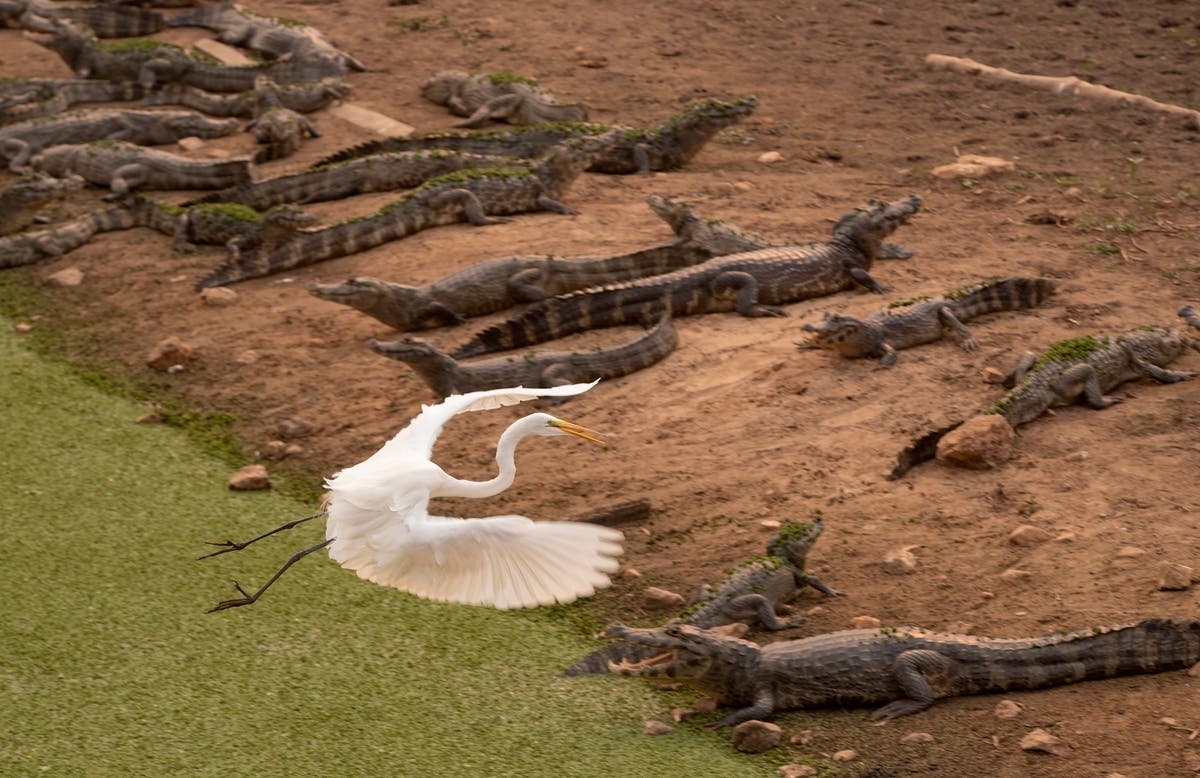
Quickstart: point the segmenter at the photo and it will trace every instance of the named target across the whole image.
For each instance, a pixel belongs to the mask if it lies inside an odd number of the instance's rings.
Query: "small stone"
[[[146,362],[149,367],[165,372],[171,372],[171,367],[184,365],[192,361],[193,357],[192,348],[177,337],[172,336],[160,341],[147,355]]]
[[[1001,573],[999,577],[1003,580],[1013,582],[1026,579],[1032,576],[1032,573],[1028,571],[1015,568],[1010,568]]]
[[[789,738],[789,743],[793,745],[807,745],[812,742],[814,735],[812,729],[805,729],[793,735]]]
[[[199,150],[205,146],[205,140],[195,136],[190,136],[179,139],[177,143],[182,150],[191,152]]]
[[[738,181],[733,184],[734,189],[740,192],[748,192],[754,189],[754,185],[747,181]]]
[[[236,291],[227,287],[210,287],[201,291],[200,295],[201,301],[205,304],[215,306],[227,306],[232,304],[237,301],[239,295]]]
[[[1090,455],[1087,451],[1078,451],[1070,454],[1065,457],[1066,461],[1075,462],[1080,462],[1088,460]]]
[[[1141,557],[1147,554],[1147,550],[1132,546],[1121,546],[1116,553],[1117,558],[1129,559]]]
[[[281,437],[285,439],[304,437],[311,434],[313,430],[311,424],[301,418],[291,417],[281,421],[278,425],[277,429]]]
[[[912,732],[903,736],[899,741],[903,743],[929,743],[934,741],[934,737],[931,733],[923,732]]]
[[[1187,672],[1188,677],[1200,678],[1200,661],[1190,668]]]
[[[729,624],[713,626],[709,631],[728,637],[741,638],[750,631],[749,625],[741,622],[734,622]]]
[[[812,766],[801,764],[787,764],[779,766],[776,772],[784,778],[806,778],[818,775],[818,771]]]
[[[1076,533],[1069,531],[1060,533],[1054,537],[1054,542],[1073,542],[1077,539]]]
[[[757,158],[758,162],[768,164],[775,163],[783,160],[784,158],[782,154],[778,151],[769,151],[762,154]]]
[[[674,731],[674,727],[662,722],[655,720],[648,720],[644,723],[643,730],[643,734],[649,736],[656,736],[668,734]]]
[[[937,445],[936,459],[941,464],[976,469],[987,469],[995,467],[1004,462],[1011,456],[1012,444],[1015,434],[1008,422],[1000,414],[981,414],[970,419],[943,437]]]
[[[817,605],[810,608],[805,611],[805,615],[809,617],[816,616],[825,613],[828,609],[823,606]]]
[[[257,64],[241,51],[212,38],[205,38],[196,41],[193,45],[195,49],[216,59],[223,65],[236,66],[253,66]]]
[[[846,749],[835,752],[831,757],[833,761],[844,762],[852,761],[858,757],[857,752],[852,749]]]
[[[642,601],[642,605],[647,608],[652,609],[661,609],[676,608],[685,604],[685,599],[680,594],[656,587],[649,587],[643,592]]]
[[[995,157],[970,154],[958,155],[956,162],[936,167],[931,171],[934,176],[940,178],[979,178],[1002,172],[1009,172],[1015,169],[1015,165],[1010,161]]]
[[[1048,531],[1039,527],[1031,525],[1021,525],[1011,531],[1008,537],[1008,541],[1013,544],[1022,546],[1035,545],[1050,541],[1054,536]]]
[[[996,704],[993,711],[996,717],[1002,719],[1011,719],[1017,717],[1022,711],[1022,706],[1018,703],[1014,701],[1005,699]]]
[[[273,440],[266,443],[261,449],[260,454],[263,458],[270,460],[278,460],[284,458],[287,445],[284,441],[278,440]]]
[[[149,412],[136,418],[134,423],[141,424],[158,424],[163,422],[163,416],[157,412]]]
[[[1112,772],[1105,775],[1105,778],[1129,778],[1124,774]]]
[[[1186,590],[1192,585],[1194,570],[1189,566],[1177,563],[1164,562],[1160,569],[1160,574],[1157,586],[1158,590]]]
[[[252,464],[244,467],[237,471],[228,481],[228,488],[232,490],[241,491],[262,490],[269,489],[271,485],[269,476],[265,467],[258,464]]]
[[[731,742],[736,749],[745,753],[763,753],[777,746],[781,743],[783,735],[782,730],[778,725],[768,722],[756,720],[750,720],[737,725],[731,732]]]
[[[1081,202],[1086,199],[1084,195],[1083,191],[1080,187],[1074,186],[1063,190],[1062,195],[1066,198]]]
[[[83,272],[75,267],[70,267],[59,271],[47,277],[47,282],[53,285],[61,287],[73,287],[78,286],[82,283],[84,276]]]
[[[635,568],[627,567],[622,569],[621,573],[625,576],[632,578],[640,578],[642,574]]]
[[[717,708],[717,699],[709,697],[711,698],[704,698],[693,704],[693,709],[699,713],[704,714],[709,714],[715,712]]]
[[[985,383],[992,384],[999,384],[1003,383],[1005,375],[1004,372],[992,367],[986,367],[982,373],[982,378]]]
[[[256,351],[248,349],[237,354],[234,358],[235,363],[246,365],[253,364],[259,360],[260,356]]]
[[[917,560],[910,550],[919,546],[911,545],[891,550],[885,554],[882,563],[886,572],[896,575],[910,574],[916,571],[917,565]]]
[[[883,623],[877,618],[863,615],[855,617],[850,620],[850,627],[853,629],[878,629]]]
[[[289,443],[283,451],[284,456],[287,457],[298,456],[304,453],[305,450],[303,446],[295,443]]]
[[[983,591],[979,593],[982,599],[991,599],[995,597],[995,593],[988,591]]]
[[[759,522],[760,526],[769,529],[777,529],[781,527],[781,522],[774,520],[764,520]]]
[[[1070,753],[1070,748],[1065,741],[1040,728],[1036,728],[1024,736],[1020,742],[1020,746],[1023,750],[1044,752],[1060,756],[1064,756]]]
[[[14,324],[14,331],[22,334],[30,332],[33,328],[33,324],[22,322]]]
[[[672,721],[677,724],[699,715],[699,712],[692,708],[687,708],[677,707],[672,709],[671,714]]]

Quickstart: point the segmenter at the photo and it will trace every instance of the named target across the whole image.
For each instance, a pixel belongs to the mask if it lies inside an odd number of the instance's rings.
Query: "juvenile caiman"
[[[1072,404],[1082,398],[1091,408],[1102,409],[1122,401],[1106,394],[1122,384],[1145,376],[1162,383],[1175,383],[1192,377],[1194,373],[1168,370],[1164,368],[1191,348],[1200,351],[1200,343],[1184,334],[1155,326],[1137,328],[1119,336],[1081,336],[1058,342],[1041,353],[1025,352],[1005,377],[1004,384],[1013,388],[983,413],[1000,415],[1014,428],[1037,418],[1050,408]],[[897,464],[887,478],[894,480],[902,476],[916,465],[935,458],[939,441],[948,433],[961,425],[961,421],[921,436],[897,456]]]
[[[452,125],[456,127],[477,127],[489,120],[506,121],[513,124],[524,125],[551,122],[583,122],[589,117],[584,104],[563,104],[537,85],[536,81],[513,73],[506,72],[472,75],[457,71],[440,71],[421,83],[421,95],[435,104],[447,106],[453,114],[467,118]]]
[[[569,215],[576,212],[559,201],[593,157],[613,142],[613,135],[567,141],[547,154],[536,166],[470,170],[432,179],[400,199],[369,216],[342,222],[321,230],[299,232],[295,238],[270,251],[252,251],[225,263],[197,283],[198,288],[212,287],[263,276],[358,252],[432,227],[464,221],[477,225],[488,225],[507,221],[504,215],[545,210]]]
[[[781,621],[775,609],[809,586],[829,596],[839,596],[845,593],[831,588],[816,577],[806,573],[807,556],[823,531],[823,522],[819,519],[811,523],[790,521],[784,523],[777,534],[767,545],[767,556],[750,559],[735,567],[718,588],[702,587],[688,609],[668,624],[685,624],[704,630],[736,622],[760,624],[766,630],[777,631],[796,626],[804,621],[803,616]],[[610,663],[640,661],[661,654],[661,649],[618,641],[591,653],[566,668],[561,675],[566,677],[609,672]]]
[[[635,629],[618,624],[608,627],[608,635],[660,650],[660,656],[638,663],[612,664],[612,671],[621,675],[664,676],[686,680],[715,695],[719,703],[737,709],[707,727],[731,726],[753,719],[765,719],[776,711],[827,705],[886,704],[872,712],[872,719],[884,720],[924,710],[943,697],[1030,689],[1138,673],[1155,673],[1188,667],[1200,660],[1200,621],[1149,619],[1136,624],[1089,629],[1025,639],[996,639],[931,632],[913,627],[847,630],[760,646],[750,641],[724,636],[686,624],[671,624],[654,629]]]
[[[309,284],[309,291],[318,298],[351,306],[400,331],[413,331],[461,324],[469,317],[483,315],[577,289],[663,273],[697,264],[714,256],[761,248],[771,245],[765,238],[724,223],[701,218],[689,202],[651,195],[646,198],[652,210],[669,224],[678,237],[671,241],[630,253],[597,257],[514,256],[480,261],[419,288],[366,277],[352,277],[339,284]],[[348,165],[379,158],[372,157],[340,164]]]
[[[937,341],[950,332],[963,349],[970,352],[979,346],[963,322],[985,314],[1034,307],[1053,294],[1054,284],[1050,279],[1013,277],[1004,280],[979,284],[954,291],[935,299],[922,298],[896,303],[864,320],[842,314],[826,313],[821,324],[805,324],[802,329],[814,334],[808,341],[796,344],[800,350],[832,350],[847,358],[879,358],[878,368],[890,367],[897,361],[897,350]]]
[[[774,247],[716,257],[692,267],[624,283],[557,296],[530,306],[516,316],[480,332],[451,353],[459,359],[500,350],[524,347],[588,329],[653,320],[665,309],[675,317],[733,310],[746,317],[778,316],[785,315],[779,305],[834,293],[859,285],[876,293],[886,290],[868,274],[873,262],[884,253],[884,240],[919,209],[922,198],[912,195],[894,204],[873,200],[841,217],[829,242]]]

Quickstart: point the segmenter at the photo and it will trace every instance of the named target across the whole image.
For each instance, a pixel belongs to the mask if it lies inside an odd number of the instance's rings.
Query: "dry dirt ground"
[[[371,318],[307,295],[303,284],[359,274],[421,284],[474,261],[515,253],[594,254],[627,250],[669,237],[642,201],[650,193],[687,197],[707,214],[782,240],[821,240],[837,216],[866,199],[920,193],[927,205],[896,237],[916,258],[879,263],[873,274],[895,290],[883,298],[856,291],[788,306],[786,319],[747,319],[728,313],[681,320],[679,350],[654,368],[603,384],[557,412],[606,433],[608,450],[559,441],[526,443],[515,488],[485,504],[453,506],[473,515],[517,511],[545,520],[636,497],[653,501],[652,519],[627,530],[627,573],[586,608],[638,624],[663,618],[640,610],[641,591],[649,584],[687,592],[762,549],[771,532],[761,522],[824,515],[828,529],[810,559],[812,570],[849,595],[830,602],[805,593],[798,608],[823,607],[787,638],[843,628],[856,616],[992,636],[1028,635],[1152,617],[1196,618],[1200,594],[1156,589],[1159,566],[1170,561],[1200,569],[1199,383],[1131,383],[1116,392],[1127,401],[1103,412],[1074,406],[1022,428],[1012,462],[983,473],[926,465],[896,483],[881,478],[912,435],[970,414],[999,396],[982,373],[1062,338],[1175,321],[1175,308],[1200,299],[1200,133],[1181,119],[924,69],[928,53],[959,55],[1024,73],[1070,75],[1199,109],[1200,9],[1187,2],[1057,1],[873,3],[858,0],[552,3],[438,0],[393,7],[382,0],[300,3],[261,0],[253,9],[313,23],[373,69],[353,76],[354,101],[429,131],[448,129],[453,117],[419,98],[417,82],[438,69],[517,72],[534,77],[565,101],[586,101],[594,120],[639,125],[659,122],[696,98],[756,94],[762,105],[750,120],[721,136],[683,170],[644,177],[585,175],[565,198],[580,215],[526,214],[503,226],[440,228],[360,254],[240,285],[234,307],[202,306],[191,284],[222,257],[219,251],[173,257],[167,238],[141,231],[105,235],[56,264],[16,271],[35,280],[72,265],[86,273],[83,286],[50,292],[101,345],[77,353],[143,376],[145,354],[160,338],[176,335],[195,347],[199,361],[168,381],[193,406],[236,414],[249,452],[276,438],[279,421],[298,416],[316,427],[293,463],[316,478],[364,458],[434,395],[405,366],[370,353],[364,341],[390,333]],[[814,740],[796,755],[857,749],[860,764],[886,766],[896,775],[1186,776],[1200,769],[1200,740],[1159,720],[1200,728],[1197,678],[1178,672],[1011,695],[1025,708],[1014,721],[992,715],[999,696],[958,698],[877,729],[860,709],[776,716],[789,732],[811,728]],[[832,310],[864,315],[890,299],[936,293],[986,277],[1041,274],[1058,280],[1058,296],[1038,311],[993,316],[972,325],[983,347],[969,355],[948,341],[904,352],[892,371],[793,348],[801,324]],[[519,411],[505,410],[453,423],[438,446],[436,459],[460,476],[489,474],[493,441]],[[366,136],[353,126],[317,113],[323,136],[264,173],[291,172]],[[1,75],[66,75],[62,64],[12,31],[3,33]],[[938,180],[929,173],[958,151],[1012,159],[1017,171],[992,179]],[[1038,726],[1070,743],[1068,756],[1025,753],[1017,741]],[[386,195],[313,206],[323,221],[368,212],[389,199]],[[880,559],[900,546],[913,546],[919,565],[909,576],[887,575]],[[1046,528],[1061,539],[1032,547],[1013,546],[1006,535],[1022,523]],[[482,322],[429,334],[440,345],[457,344]],[[932,744],[900,744],[910,730],[933,733]],[[206,33],[186,28],[162,36],[186,43]],[[576,339],[581,345],[630,335],[612,331]],[[60,211],[88,208],[95,193],[70,200]],[[249,135],[212,144],[247,151]],[[1200,372],[1194,352],[1175,366]],[[1000,578],[1011,567],[1029,572],[1017,581]],[[1030,221],[1049,211],[1059,224]],[[51,305],[43,319],[70,315]]]

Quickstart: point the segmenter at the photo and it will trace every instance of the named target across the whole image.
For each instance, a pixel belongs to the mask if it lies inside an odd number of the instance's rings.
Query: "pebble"
[[[158,424],[163,422],[163,416],[157,412],[149,412],[136,418],[134,423],[141,424]]]
[[[1072,542],[1076,540],[1076,534],[1070,531],[1066,531],[1059,534],[1054,537],[1054,542]]]
[[[284,458],[287,445],[284,441],[278,440],[273,440],[265,443],[259,454],[264,458],[270,460],[278,460]]]
[[[75,267],[69,267],[52,274],[46,279],[50,284],[61,287],[73,287],[78,286],[83,282],[84,275],[82,271]]]
[[[278,424],[277,429],[281,437],[285,439],[304,437],[311,434],[313,430],[312,425],[305,420],[295,417],[289,417]]]
[[[1012,582],[1013,581],[1025,580],[1031,577],[1032,573],[1028,571],[1015,568],[1010,568],[1001,573],[999,577],[1003,580]]]
[[[769,529],[777,529],[781,527],[781,522],[774,520],[764,520],[759,522],[760,526]]]
[[[782,729],[774,723],[756,720],[750,720],[737,725],[731,732],[731,742],[736,749],[745,753],[763,753],[777,746],[781,743],[783,735]]]
[[[810,608],[805,611],[805,615],[810,617],[819,615],[824,613],[828,610],[825,606],[817,605]]]
[[[1070,753],[1070,748],[1066,742],[1041,728],[1036,728],[1024,736],[1020,742],[1020,747],[1027,751],[1040,751],[1060,756],[1064,756]]]
[[[180,148],[185,151],[196,151],[202,148],[206,145],[204,140],[195,136],[190,136],[179,139],[177,143]]]
[[[1009,542],[1016,545],[1034,545],[1050,541],[1054,538],[1053,534],[1046,530],[1036,526],[1030,525],[1021,525],[1011,531],[1008,537]]]
[[[1194,665],[1187,671],[1187,675],[1191,677],[1200,678],[1200,661]]]
[[[1135,558],[1143,556],[1148,552],[1146,550],[1132,546],[1122,546],[1116,553],[1116,558]]]
[[[1189,566],[1177,563],[1165,562],[1161,565],[1157,589],[1162,590],[1187,590],[1193,582],[1194,570]]]
[[[14,328],[15,332],[24,334],[30,332],[33,328],[33,324],[22,322],[14,324]]]
[[[625,576],[632,578],[640,578],[642,574],[635,568],[627,567],[622,569],[621,573]]]
[[[780,152],[776,151],[769,151],[762,154],[758,157],[758,162],[768,164],[775,163],[783,160],[784,158]]]
[[[1066,461],[1075,462],[1079,462],[1088,460],[1090,456],[1087,451],[1079,451],[1068,455],[1065,457]]]
[[[981,414],[970,419],[943,437],[937,445],[936,460],[941,464],[972,469],[990,469],[1008,460],[1011,455],[1015,432],[1006,420],[998,414]]]
[[[999,701],[994,708],[993,712],[996,717],[1002,719],[1011,719],[1017,717],[1022,711],[1022,706],[1014,701],[1008,699]]]
[[[919,546],[911,545],[891,550],[885,554],[882,563],[886,572],[896,575],[910,574],[916,571],[917,565],[917,560],[910,550]]]
[[[801,764],[786,764],[779,767],[776,772],[784,778],[805,778],[818,775],[818,771],[812,766]]]
[[[685,603],[685,599],[680,594],[656,587],[649,587],[643,592],[642,601],[642,605],[647,608],[656,609],[660,609],[675,608],[681,606]]]
[[[882,623],[878,618],[864,615],[855,617],[850,620],[850,627],[853,629],[875,629],[880,627]]]
[[[857,752],[852,749],[846,749],[835,752],[831,757],[833,761],[846,762],[855,760],[858,756]]]
[[[793,745],[808,745],[813,739],[814,735],[812,729],[805,729],[793,735],[789,738],[789,743]]]
[[[153,369],[165,372],[179,372],[171,369],[176,366],[181,366],[193,361],[193,350],[189,345],[176,337],[172,336],[162,340],[149,352],[146,358],[146,364]]]
[[[674,731],[674,727],[662,722],[655,720],[648,720],[644,723],[643,730],[643,734],[649,736],[655,736],[668,734]]]
[[[238,293],[234,290],[227,287],[213,287],[202,290],[200,294],[201,301],[206,305],[219,306],[225,306],[230,305],[237,301],[238,297]]]
[[[748,624],[740,622],[733,622],[733,623],[712,627],[709,631],[728,637],[741,638],[748,633],[750,628]]]
[[[929,743],[934,741],[934,737],[931,733],[925,732],[912,732],[903,736],[899,741],[903,743]]]
[[[999,384],[1003,383],[1005,373],[995,368],[989,367],[985,367],[982,373],[982,379],[985,383],[992,384]]]
[[[271,485],[270,479],[266,468],[259,464],[252,464],[242,468],[232,475],[228,482],[228,489],[239,491],[249,491],[270,489]]]
[[[259,360],[260,356],[258,352],[251,349],[247,349],[239,353],[234,357],[234,361],[239,364],[248,365],[256,363]]]
[[[733,184],[734,189],[740,192],[747,192],[751,191],[755,187],[750,182],[746,181],[738,181]]]

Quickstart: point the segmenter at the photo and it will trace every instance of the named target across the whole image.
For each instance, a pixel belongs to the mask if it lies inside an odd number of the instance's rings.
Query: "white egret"
[[[224,547],[212,555],[240,549],[257,540],[322,515],[327,516],[326,541],[293,556],[264,586],[252,595],[237,587],[243,596],[217,604],[214,611],[253,603],[292,563],[325,546],[333,559],[365,579],[433,600],[485,605],[503,609],[565,603],[590,594],[609,583],[609,574],[617,569],[623,534],[610,528],[578,522],[535,521],[518,515],[465,519],[429,515],[428,502],[433,497],[488,497],[510,487],[515,477],[515,448],[527,436],[571,435],[602,444],[593,431],[542,412],[529,415],[510,425],[501,436],[495,454],[500,473],[489,481],[475,482],[453,478],[430,460],[434,445],[445,423],[458,413],[496,408],[542,397],[577,395],[595,386],[594,382],[541,389],[519,387],[452,395],[439,404],[423,407],[421,413],[371,457],[328,478],[323,512],[288,523],[249,542],[216,544]]]

